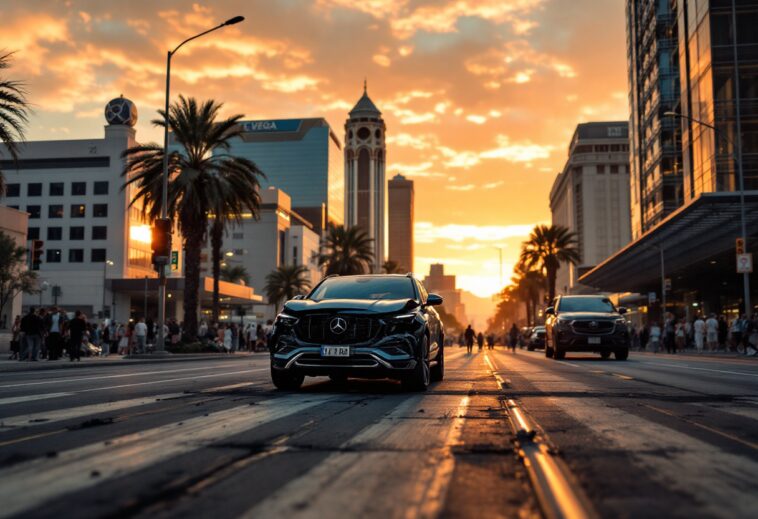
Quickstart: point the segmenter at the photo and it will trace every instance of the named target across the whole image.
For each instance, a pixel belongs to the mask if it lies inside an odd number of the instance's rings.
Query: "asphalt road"
[[[0,517],[314,517],[405,517],[538,517],[541,511],[511,432],[506,399],[513,399],[540,428],[538,436],[570,470],[571,481],[600,517],[755,517],[758,500],[758,362],[751,360],[657,356],[633,353],[626,363],[579,355],[562,362],[545,359],[541,353],[487,351],[468,356],[460,348],[448,350],[446,379],[423,394],[403,393],[395,382],[354,380],[341,387],[325,379],[308,379],[299,393],[279,393],[270,385],[267,356],[226,359],[67,368],[0,373]]]

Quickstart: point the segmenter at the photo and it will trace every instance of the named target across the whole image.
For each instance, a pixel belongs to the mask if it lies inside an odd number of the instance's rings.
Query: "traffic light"
[[[31,264],[32,270],[39,270],[42,261],[43,249],[44,242],[41,240],[33,240],[32,245]]]
[[[170,219],[156,219],[152,228],[152,238],[151,242],[152,256],[152,263],[158,265],[164,265],[168,263],[171,252],[171,233],[172,227]]]
[[[745,253],[745,243],[744,238],[741,237],[736,239],[736,254],[740,255]]]

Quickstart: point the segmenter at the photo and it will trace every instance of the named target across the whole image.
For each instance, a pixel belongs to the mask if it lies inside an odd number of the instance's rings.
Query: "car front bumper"
[[[558,332],[556,339],[556,347],[562,351],[573,352],[603,352],[608,351],[612,352],[620,349],[629,348],[630,344],[630,340],[627,334],[619,334],[597,335],[593,336],[576,334],[571,332]],[[599,340],[599,343],[591,342],[591,340]]]

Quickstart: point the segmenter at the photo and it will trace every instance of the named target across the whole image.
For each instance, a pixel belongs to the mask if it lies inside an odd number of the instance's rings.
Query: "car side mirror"
[[[552,307],[547,307],[544,313],[546,314],[544,315],[555,315],[555,308],[551,306]]]
[[[443,298],[440,296],[436,294],[429,294],[427,298],[427,300],[426,304],[429,306],[438,306],[443,304]]]
[[[301,300],[305,299],[305,295],[301,294],[298,294],[291,299],[294,300]]]
[[[619,307],[618,309],[618,313],[621,315],[628,313],[628,309],[625,307]]]

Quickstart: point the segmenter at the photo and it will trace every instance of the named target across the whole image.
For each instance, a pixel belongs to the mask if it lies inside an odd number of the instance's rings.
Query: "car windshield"
[[[611,301],[607,298],[562,298],[559,303],[558,312],[594,312],[611,313],[616,311],[616,310]]]
[[[331,278],[326,280],[309,295],[309,299],[317,301],[332,299],[358,299],[381,300],[406,299],[415,299],[416,295],[410,278],[402,277],[348,277],[344,278]]]

